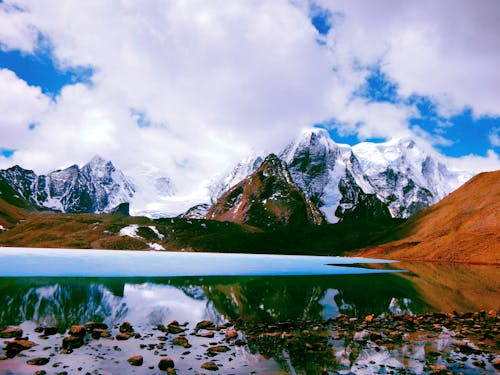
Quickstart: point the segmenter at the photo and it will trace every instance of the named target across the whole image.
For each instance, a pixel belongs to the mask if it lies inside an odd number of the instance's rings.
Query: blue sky
[[[445,155],[456,168],[491,170],[500,167],[500,85],[498,48],[500,32],[498,22],[487,16],[500,9],[499,2],[486,0],[481,8],[466,0],[456,0],[460,5],[440,4],[428,0],[400,5],[388,0],[373,2],[290,0],[243,2],[192,2],[74,2],[62,8],[58,1],[11,0],[0,2],[0,169],[15,163],[43,172],[72,163],[83,164],[97,153],[126,168],[133,168],[139,161],[167,171],[175,178],[204,181],[254,151],[276,152],[308,126],[324,126],[336,142],[354,144],[363,141],[381,142],[392,137],[413,137]]]

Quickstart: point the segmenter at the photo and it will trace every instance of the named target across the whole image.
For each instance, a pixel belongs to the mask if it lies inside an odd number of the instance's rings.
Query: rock
[[[84,341],[82,336],[75,336],[69,335],[71,336],[64,337],[62,343],[62,345],[63,349],[67,349],[72,350],[72,349],[81,347],[83,345]]]
[[[27,361],[26,363],[30,365],[41,366],[42,366],[48,363],[49,362],[49,358],[39,357],[35,358],[34,358]]]
[[[119,330],[122,333],[133,333],[134,331],[133,327],[132,326],[129,322],[125,322],[120,325]]]
[[[208,348],[208,353],[213,354],[221,353],[225,352],[230,351],[230,348],[226,346],[222,345],[216,345],[218,346],[213,346]]]
[[[200,329],[211,330],[215,330],[215,326],[213,322],[207,320],[203,320],[203,321],[198,322],[195,328],[195,331],[199,331]]]
[[[178,336],[173,339],[172,342],[173,345],[181,346],[185,348],[190,348],[191,346],[188,340],[185,336]]]
[[[105,329],[94,329],[91,333],[92,338],[96,339],[103,338],[107,338],[111,337],[111,335],[109,331]]]
[[[167,332],[173,334],[177,334],[181,333],[185,331],[184,329],[177,325],[168,325],[168,327]]]
[[[428,367],[431,369],[432,373],[437,374],[441,373],[447,370],[446,365],[442,364],[432,364]]]
[[[131,357],[127,360],[130,365],[135,366],[142,366],[143,362],[143,357],[140,355],[136,355]]]
[[[22,337],[23,331],[20,327],[10,326],[0,331],[0,338],[18,338]]]
[[[162,371],[168,371],[166,370],[171,369],[175,368],[173,359],[169,357],[164,357],[166,358],[161,359],[158,365],[158,368]]]
[[[220,368],[213,362],[206,362],[202,364],[201,367],[202,368],[206,370],[212,371],[216,371]]]
[[[45,375],[48,373],[44,370],[39,370],[35,372],[34,375]]]
[[[7,342],[4,350],[7,356],[7,357],[12,358],[16,355],[20,353],[21,351],[29,349],[36,345],[34,342],[26,340],[12,340],[14,341]]]
[[[365,322],[370,323],[373,321],[374,317],[373,315],[367,315],[365,318]]]
[[[493,365],[495,369],[500,370],[500,357],[497,357],[494,361],[493,359],[492,365]]]
[[[118,334],[117,334],[115,338],[120,341],[125,341],[134,336],[134,334],[130,332],[122,332]]]
[[[225,339],[228,341],[237,337],[238,335],[238,333],[236,329],[234,328],[228,328],[225,333]]]
[[[68,332],[70,336],[85,336],[86,332],[86,329],[82,326],[78,325],[74,325],[72,326],[71,326]]]
[[[197,336],[205,338],[213,338],[214,336],[214,332],[204,332],[202,333],[197,335]]]
[[[58,333],[58,328],[54,326],[48,326],[50,327],[45,327],[43,333],[44,331],[44,335],[49,336],[54,335]]]
[[[107,330],[108,328],[108,326],[106,324],[97,322],[89,322],[85,324],[84,328],[89,331],[92,331],[96,329],[102,329]]]

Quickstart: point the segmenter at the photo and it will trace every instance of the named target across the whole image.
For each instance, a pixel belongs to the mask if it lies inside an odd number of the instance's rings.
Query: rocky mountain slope
[[[134,192],[134,188],[122,172],[115,168],[111,161],[107,161],[97,156],[80,169],[76,164],[65,169],[53,171],[46,175],[36,175],[33,171],[24,169],[17,165],[5,170],[0,170],[0,182],[16,192],[18,198],[24,200],[33,206],[66,212],[83,213],[99,213],[110,212],[123,203],[129,202]]]
[[[361,143],[353,147],[335,143],[325,129],[313,128],[304,131],[278,155],[287,165],[293,182],[322,213],[328,222],[335,223],[341,220],[356,219],[362,217],[384,217],[388,215],[395,218],[407,218],[422,209],[440,200],[467,180],[471,173],[451,171],[438,155],[418,147],[414,141],[405,139],[396,139],[383,143]],[[238,164],[236,168],[212,187],[212,201],[216,201],[224,188],[235,185],[244,178],[245,171],[252,174],[259,166],[263,157],[252,155]]]
[[[207,213],[206,218],[222,221],[229,221],[259,227],[272,227],[288,225],[319,224],[322,220],[322,216],[311,202],[294,184],[286,165],[276,155],[270,154],[259,166],[256,171],[223,194]]]
[[[402,239],[365,250],[360,254],[364,256],[397,259],[417,259],[426,260],[489,263],[500,263],[500,171],[478,174],[463,186],[449,195],[440,202],[423,210],[403,224],[393,235]]]

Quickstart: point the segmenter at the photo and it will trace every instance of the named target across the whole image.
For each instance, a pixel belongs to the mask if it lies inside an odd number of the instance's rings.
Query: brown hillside
[[[4,200],[0,198],[0,224],[5,228],[11,228],[21,220],[25,218],[26,215],[23,209],[20,208],[8,203]]]
[[[390,243],[367,249],[361,252],[362,256],[378,257],[405,260],[420,260],[483,263],[500,263],[500,171],[479,174],[440,202],[422,211],[407,221],[399,230],[399,234],[406,234],[405,238]]]

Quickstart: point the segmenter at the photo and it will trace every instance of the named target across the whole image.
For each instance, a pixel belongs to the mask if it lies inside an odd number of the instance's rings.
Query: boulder
[[[89,322],[84,325],[85,329],[89,331],[93,331],[95,329],[102,329],[107,330],[108,328],[108,326],[106,324],[98,322]]]
[[[216,371],[220,368],[213,362],[206,362],[202,364],[201,367],[202,368],[209,371]]]
[[[48,363],[49,362],[49,358],[39,357],[28,360],[26,363],[29,365],[42,366]]]
[[[44,327],[43,333],[45,334],[43,335],[49,336],[54,335],[58,333],[58,328],[54,326],[50,326],[48,327]]]
[[[142,366],[143,362],[143,358],[141,355],[138,355],[130,357],[127,361],[130,365],[135,366]]]
[[[228,341],[232,339],[233,339],[237,338],[238,334],[237,330],[234,328],[228,328],[225,333],[225,339]]]
[[[203,320],[203,321],[198,322],[195,328],[195,331],[197,331],[201,329],[210,330],[215,330],[215,326],[213,322],[207,320]]]
[[[0,330],[0,338],[18,338],[22,337],[23,331],[20,327],[10,326],[2,330]]]
[[[225,352],[230,351],[230,348],[224,345],[216,345],[218,346],[213,346],[208,348],[208,353],[212,354],[216,354]]]
[[[173,339],[172,342],[173,345],[181,346],[185,348],[190,348],[191,346],[188,340],[185,336],[178,336]]]
[[[68,332],[70,336],[85,336],[86,332],[86,329],[82,326],[78,325],[74,325],[72,326],[71,326]]]
[[[81,347],[84,343],[83,337],[81,336],[75,336],[69,335],[71,336],[64,337],[62,343],[62,345],[63,349],[70,350]]]
[[[158,368],[162,371],[166,371],[175,367],[173,359],[169,357],[164,357],[166,358],[161,359],[158,365]]]
[[[132,326],[129,322],[125,322],[120,325],[119,330],[122,333],[133,333],[134,331],[133,327]]]
[[[33,342],[28,340],[12,340],[14,341],[7,342],[4,350],[7,356],[7,357],[12,358],[21,352],[21,351],[29,349],[36,345],[37,344]]]

